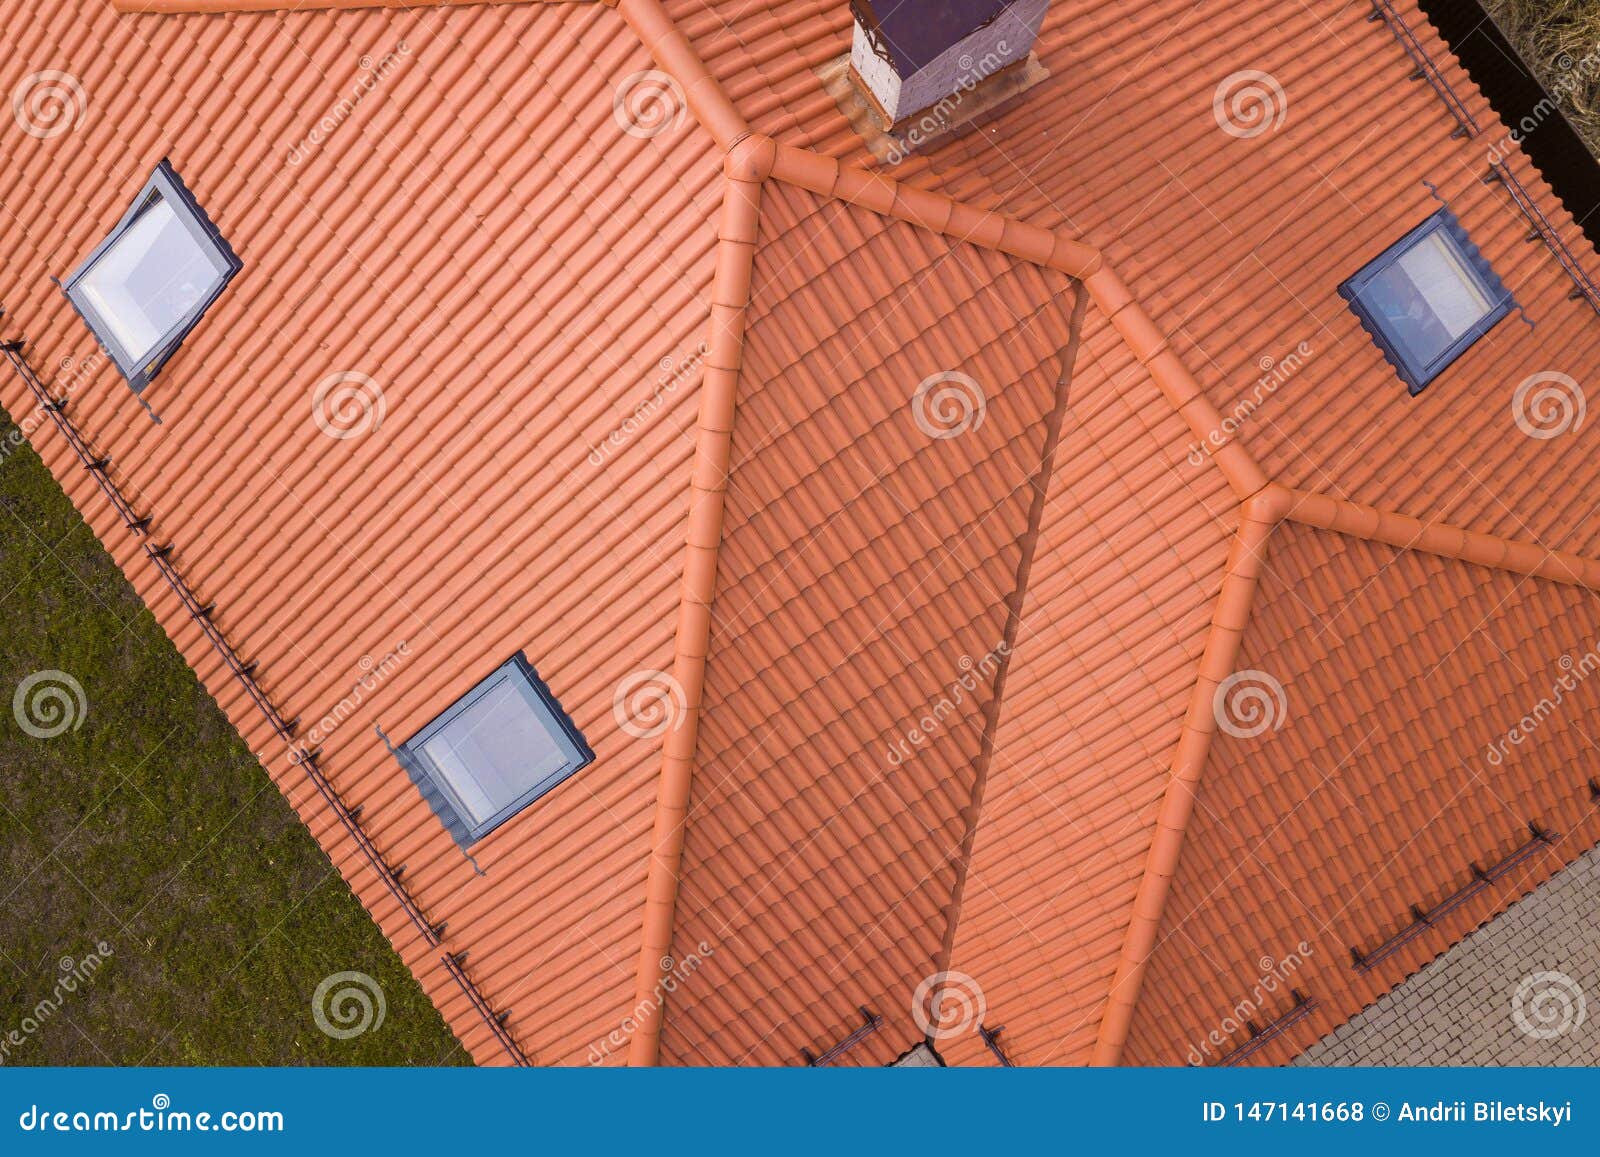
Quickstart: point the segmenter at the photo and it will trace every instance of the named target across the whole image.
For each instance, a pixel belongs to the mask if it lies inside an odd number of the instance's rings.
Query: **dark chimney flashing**
[[[889,62],[901,77],[909,76],[936,60],[940,55],[980,29],[994,22],[1011,6],[1012,0],[850,0],[851,13],[865,32],[878,55]]]

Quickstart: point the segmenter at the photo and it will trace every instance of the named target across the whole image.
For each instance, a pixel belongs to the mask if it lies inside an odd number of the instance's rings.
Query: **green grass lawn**
[[[424,994],[36,456],[26,445],[0,461],[0,1064],[465,1064],[468,1060]],[[312,997],[323,979],[338,972],[363,972],[378,982],[386,1007],[382,1023],[350,1039],[334,1039],[313,1019]],[[64,672],[82,686],[82,712],[69,685],[62,701],[78,723],[51,738],[25,732],[13,704],[19,684],[40,671]],[[62,722],[43,705],[34,730],[49,730]]]

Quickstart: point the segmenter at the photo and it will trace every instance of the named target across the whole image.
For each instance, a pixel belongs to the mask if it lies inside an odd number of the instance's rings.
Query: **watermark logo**
[[[59,960],[57,978],[50,994],[40,999],[0,1041],[0,1063],[42,1030],[64,1006],[67,997],[91,986],[102,967],[114,954],[113,946],[104,941],[98,941],[94,950],[77,959],[67,955]]]
[[[1281,128],[1287,118],[1288,106],[1287,94],[1275,77],[1265,71],[1250,69],[1232,73],[1218,85],[1213,97],[1213,113],[1217,124],[1223,131],[1236,138],[1249,139]]]
[[[911,1010],[916,1026],[930,1039],[947,1040],[974,1030],[982,1023],[987,1010],[985,998],[980,985],[972,976],[960,971],[941,971],[924,978],[913,992]]]
[[[917,387],[912,398],[912,412],[915,425],[928,437],[936,439],[951,439],[981,427],[986,415],[986,397],[980,384],[971,376],[959,371],[942,371],[926,378]]]
[[[626,1046],[643,1022],[659,1013],[669,996],[679,991],[715,952],[707,941],[701,941],[679,960],[669,955],[659,959],[660,976],[649,995],[640,1000],[616,1028],[591,1046],[587,1058],[591,1066],[601,1065]]]
[[[1202,1066],[1209,1059],[1219,1057],[1241,1030],[1251,1027],[1257,1017],[1266,1017],[1266,1009],[1280,999],[1279,994],[1287,990],[1292,992],[1289,981],[1314,953],[1310,943],[1302,941],[1280,958],[1267,954],[1262,955],[1257,963],[1259,975],[1249,991],[1237,1000],[1222,1019],[1196,1044],[1191,1046],[1186,1059],[1191,1066]]]
[[[49,739],[80,728],[87,714],[88,706],[84,689],[74,677],[62,671],[51,669],[37,672],[23,679],[14,692],[12,707],[16,722],[27,735],[38,739]]]
[[[1582,1025],[1586,1015],[1586,999],[1581,985],[1571,977],[1558,971],[1539,971],[1527,976],[1518,985],[1512,997],[1512,1019],[1518,1029],[1529,1038],[1537,1040],[1551,1040],[1570,1033]]]
[[[658,70],[644,70],[625,77],[614,94],[613,113],[616,124],[624,133],[635,138],[648,139],[678,129],[684,121],[687,107],[684,91],[675,78]]]
[[[311,1000],[312,1016],[318,1028],[329,1037],[340,1040],[348,1040],[382,1027],[386,1014],[386,999],[380,984],[370,975],[356,971],[344,971],[327,976],[317,987]]]
[[[88,100],[81,82],[72,74],[57,70],[45,70],[26,75],[12,93],[12,107],[14,119],[24,132],[38,139],[50,139],[75,130],[82,124],[87,112]]]
[[[658,670],[644,670],[631,673],[620,682],[615,690],[613,707],[615,720],[624,733],[637,739],[649,739],[660,735],[677,726],[687,710],[686,694],[682,685],[671,673]]]
[[[330,375],[318,383],[311,396],[313,419],[323,434],[339,440],[358,438],[377,431],[381,426],[387,411],[384,391],[372,377],[358,372],[346,371]]]
[[[1225,733],[1236,738],[1251,739],[1282,727],[1287,715],[1287,695],[1283,684],[1267,672],[1255,669],[1248,669],[1233,673],[1219,684],[1213,696],[1213,714],[1218,725]]]
[[[290,166],[296,166],[308,159],[352,116],[359,105],[398,69],[410,55],[409,45],[402,39],[394,49],[377,57],[362,55],[357,62],[359,73],[350,90],[316,123],[305,137],[291,145],[285,158]]]
[[[1513,392],[1511,409],[1516,426],[1528,437],[1540,440],[1549,440],[1579,429],[1586,415],[1586,399],[1583,389],[1575,379],[1561,372],[1547,371],[1526,377]]]

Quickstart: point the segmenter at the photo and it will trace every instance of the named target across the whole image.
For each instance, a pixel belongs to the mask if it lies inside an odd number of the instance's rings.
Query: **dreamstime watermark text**
[[[348,93],[341,97],[331,109],[320,118],[304,138],[292,144],[285,157],[290,166],[297,166],[312,156],[355,112],[359,105],[397,71],[410,55],[410,49],[406,41],[400,40],[394,49],[377,58],[365,54],[358,60],[359,72]]]
[[[1512,748],[1519,747],[1559,711],[1566,702],[1600,667],[1600,651],[1591,648],[1576,656],[1564,653],[1556,663],[1563,673],[1551,683],[1549,692],[1538,700],[1528,712],[1485,748],[1484,757],[1489,766],[1498,767],[1504,764]]]
[[[1290,989],[1290,979],[1303,968],[1307,960],[1314,954],[1312,946],[1306,941],[1302,941],[1280,959],[1267,955],[1258,960],[1259,975],[1249,992],[1239,999],[1218,1024],[1189,1049],[1186,1059],[1191,1066],[1200,1066],[1221,1056],[1240,1030],[1251,1026],[1257,1018],[1265,1018],[1268,1014],[1263,1011],[1281,1003],[1278,995]]]
[[[1300,372],[1315,352],[1310,342],[1300,341],[1290,353],[1279,358],[1264,355],[1257,363],[1260,375],[1249,391],[1224,415],[1217,427],[1190,445],[1187,458],[1191,465],[1200,466],[1220,449],[1230,443],[1237,432],[1277,390]]]
[[[954,90],[932,106],[914,115],[910,123],[903,127],[885,157],[887,165],[896,165],[923,145],[949,131],[954,116],[969,95],[983,82],[1011,64],[1007,40],[998,40],[993,49],[976,59],[969,55],[962,55],[957,62],[960,72]]]
[[[1489,146],[1488,155],[1490,163],[1500,163],[1511,151],[1513,146],[1522,143],[1564,106],[1573,107],[1587,88],[1600,77],[1600,43],[1580,57],[1564,52],[1555,60],[1560,72],[1552,77],[1545,77],[1544,94],[1531,110],[1511,124],[1506,135]]]
[[[327,739],[355,714],[372,695],[405,664],[411,653],[408,641],[400,640],[393,649],[378,659],[365,654],[358,662],[360,674],[350,691],[310,728],[307,734],[307,746],[314,747]]]
[[[661,973],[650,994],[636,1004],[619,1025],[599,1041],[591,1045],[587,1058],[590,1066],[598,1066],[626,1047],[643,1022],[658,1015],[669,997],[685,985],[716,952],[707,941],[700,941],[694,950],[681,958],[665,957],[660,961]]]
[[[602,466],[613,453],[620,449],[651,422],[676,392],[685,384],[693,380],[709,352],[709,344],[702,342],[684,359],[664,358],[657,364],[659,371],[655,385],[650,394],[638,402],[624,421],[605,435],[591,450],[588,456],[589,463],[596,467]]]
[[[64,957],[59,961],[59,974],[50,993],[38,1001],[0,1040],[0,1065],[9,1061],[14,1050],[19,1049],[46,1027],[73,995],[91,986],[102,967],[114,954],[113,946],[104,941],[98,941],[94,950],[80,958]]]
[[[96,351],[79,361],[69,356],[61,358],[59,371],[55,378],[53,397],[56,403],[63,403],[91,379],[105,362],[103,355]],[[5,461],[26,442],[31,440],[33,433],[48,421],[48,412],[44,405],[37,405],[0,437],[0,464]]]
[[[126,1111],[102,1109],[58,1109],[32,1104],[18,1116],[18,1128],[25,1133],[119,1133],[258,1132],[283,1133],[286,1126],[283,1112],[274,1110],[255,1110],[189,1111],[172,1109],[171,1097],[164,1093],[156,1093],[149,1106]]]
[[[1010,644],[1002,640],[994,648],[977,659],[965,654],[958,660],[959,674],[943,690],[940,696],[929,704],[922,715],[912,721],[888,748],[885,757],[888,767],[895,768],[901,766],[919,749],[946,729],[953,718],[959,718],[968,704],[972,702],[980,686],[990,685],[1010,652]]]

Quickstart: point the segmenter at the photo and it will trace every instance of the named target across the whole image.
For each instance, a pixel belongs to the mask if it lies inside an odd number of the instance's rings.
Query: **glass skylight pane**
[[[214,291],[226,272],[163,198],[158,196],[94,263],[78,282],[82,293],[118,344],[135,363],[155,351],[163,337],[182,324],[199,304]]]
[[[1398,263],[1426,301],[1435,318],[1454,339],[1466,333],[1489,312],[1491,302],[1460,258],[1444,233],[1436,231],[1403,255]]]
[[[576,761],[577,753],[511,677],[501,678],[419,746],[443,779],[471,826],[481,825],[558,772]]]
[[[1490,313],[1492,303],[1441,232],[1428,235],[1375,277],[1361,296],[1384,324],[1385,331],[1415,365],[1427,366]]]

